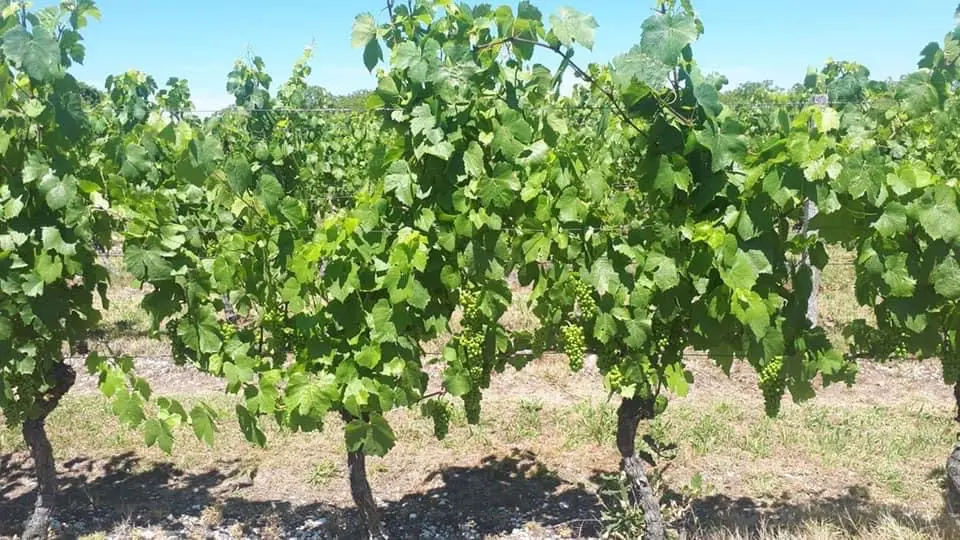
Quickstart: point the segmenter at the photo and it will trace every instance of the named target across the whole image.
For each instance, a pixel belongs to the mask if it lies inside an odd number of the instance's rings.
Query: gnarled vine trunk
[[[362,451],[348,452],[348,458],[350,485],[352,498],[357,506],[366,525],[370,539],[379,540],[388,538],[383,528],[379,512],[367,478],[365,456]]]
[[[371,540],[382,540],[388,538],[383,526],[378,508],[374,499],[367,475],[365,455],[362,450],[348,452],[349,479],[352,498],[359,510]],[[348,423],[355,419],[351,415],[345,412],[341,412],[342,419]]]
[[[29,418],[23,422],[23,437],[29,448],[34,464],[38,486],[34,511],[26,523],[23,536],[23,540],[43,540],[47,539],[50,522],[54,511],[57,488],[57,479],[52,447],[45,431],[45,422],[47,417],[58,405],[61,399],[74,384],[76,377],[74,370],[68,365],[60,363],[53,368],[53,388],[38,400],[38,414],[36,418]]]
[[[947,478],[946,485],[946,511],[954,520],[960,523],[960,443],[959,441],[947,459],[946,464],[946,472]],[[957,413],[955,420],[960,424],[960,381],[954,385],[954,394]]]
[[[659,501],[646,475],[643,458],[636,453],[635,445],[638,427],[641,420],[654,418],[654,402],[650,400],[634,399],[623,399],[618,410],[617,445],[622,458],[621,466],[630,484],[631,502],[642,509],[644,515],[646,540],[666,540],[666,528],[660,509]]]

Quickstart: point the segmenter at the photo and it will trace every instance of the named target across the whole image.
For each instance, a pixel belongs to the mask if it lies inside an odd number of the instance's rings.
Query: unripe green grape
[[[561,330],[563,341],[564,351],[568,358],[571,370],[578,372],[582,369],[586,350],[583,329],[581,326],[570,323],[563,326]]]

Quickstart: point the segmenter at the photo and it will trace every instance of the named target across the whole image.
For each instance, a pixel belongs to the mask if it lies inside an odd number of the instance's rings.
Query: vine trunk
[[[384,530],[380,515],[368,481],[365,460],[365,454],[361,451],[348,452],[348,460],[351,494],[353,499],[359,510],[371,540],[379,540],[388,538]]]
[[[958,442],[947,459],[946,466],[947,481],[946,504],[947,511],[956,522],[960,523],[960,442]],[[960,423],[960,381],[954,384],[954,390],[955,404],[957,408],[957,415],[954,420]]]
[[[636,398],[622,400],[618,411],[617,444],[622,460],[621,466],[630,484],[631,503],[640,507],[644,515],[646,540],[666,540],[666,528],[660,509],[659,501],[646,474],[643,458],[637,454],[635,446],[638,427],[641,420],[654,418],[654,401]]]
[[[45,422],[47,417],[58,405],[61,399],[75,383],[76,372],[66,364],[58,363],[52,372],[53,386],[45,395],[38,399],[36,416],[25,420],[22,429],[24,438],[34,463],[38,487],[34,511],[25,524],[23,540],[43,540],[47,539],[50,522],[55,508],[57,489],[56,467],[51,444],[45,431]]]

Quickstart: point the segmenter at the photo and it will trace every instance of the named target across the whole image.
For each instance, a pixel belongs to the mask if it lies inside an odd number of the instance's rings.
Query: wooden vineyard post
[[[813,327],[818,326],[819,312],[818,295],[821,276],[820,269],[811,263],[810,259],[809,252],[805,250],[801,264],[808,267],[811,271],[811,281],[812,285],[808,300],[807,313],[807,318]],[[804,203],[802,217],[801,234],[806,235],[808,237],[815,235],[818,231],[810,230],[810,223],[817,215],[819,211],[815,202],[808,198]],[[825,94],[818,94],[813,96],[811,100],[812,104],[822,108],[828,106],[829,102],[829,97]]]

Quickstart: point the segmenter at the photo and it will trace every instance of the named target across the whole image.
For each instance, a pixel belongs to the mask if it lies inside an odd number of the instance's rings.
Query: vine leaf
[[[354,22],[351,41],[354,48],[364,48],[363,57],[365,67],[372,72],[377,65],[383,58],[383,51],[379,42],[376,21],[372,14],[368,13],[364,13],[357,16]]]
[[[181,320],[177,328],[177,334],[187,346],[202,353],[209,354],[219,352],[222,342],[219,335],[219,325],[212,307],[204,305],[197,312]]]
[[[877,221],[872,224],[873,228],[882,236],[886,238],[890,238],[902,233],[906,232],[908,226],[906,208],[901,204],[895,201],[891,201],[884,210],[884,212]]]
[[[550,23],[554,34],[563,45],[570,47],[575,43],[579,43],[588,49],[592,50],[595,40],[595,32],[598,25],[594,17],[569,7],[560,7],[556,13],[550,16]]]
[[[348,423],[345,427],[346,444],[349,451],[354,452],[362,450],[366,455],[385,456],[394,445],[396,438],[394,433],[384,418],[376,414],[371,414],[369,423],[356,419]]]
[[[149,250],[133,245],[125,246],[124,257],[125,264],[127,268],[136,279],[143,281],[155,281],[167,279],[171,276],[173,268],[162,252],[155,250]]]
[[[641,50],[647,55],[669,66],[675,65],[681,56],[683,49],[695,41],[698,36],[698,29],[694,18],[686,13],[676,14],[657,14],[647,19],[642,26]]]
[[[261,447],[266,447],[266,435],[259,426],[257,419],[249,410],[239,403],[235,408],[235,410],[240,428],[246,439]]]
[[[942,239],[949,242],[960,237],[960,212],[956,204],[956,195],[953,189],[940,185],[929,190],[919,199],[911,204],[911,211],[915,213],[919,222],[928,235],[935,240]]]
[[[227,182],[235,194],[242,195],[253,183],[253,172],[250,165],[244,157],[240,156],[234,156],[229,159],[224,166],[227,177]]]
[[[657,90],[665,85],[671,70],[670,66],[644,52],[640,45],[636,45],[627,53],[615,57],[612,64],[614,80],[622,87],[627,87],[635,80]]]
[[[688,371],[684,370],[681,364],[677,363],[670,363],[664,369],[664,378],[668,389],[679,397],[684,397],[688,395],[690,386],[693,382],[693,375]]]
[[[387,193],[393,192],[399,201],[407,206],[412,205],[414,198],[414,190],[413,188],[416,178],[410,170],[409,165],[404,161],[396,161],[390,167],[384,181],[384,188]]]
[[[173,438],[173,434],[166,424],[157,419],[149,419],[144,426],[144,441],[148,448],[156,444],[161,450],[168,454],[172,453]]]
[[[930,280],[934,285],[936,292],[940,295],[948,299],[953,300],[960,298],[960,265],[954,257],[948,257],[945,261],[936,266],[930,276]]]
[[[263,174],[260,179],[257,191],[257,198],[269,211],[273,212],[277,210],[278,204],[285,194],[283,187],[277,178],[271,174]]]
[[[192,408],[189,414],[192,428],[197,438],[205,443],[209,446],[213,446],[216,430],[215,421],[216,415],[210,408],[201,404],[198,404]]]
[[[454,397],[459,397],[468,393],[472,388],[469,373],[462,369],[450,366],[444,372],[443,388]]]
[[[890,288],[890,295],[896,297],[909,297],[913,295],[917,281],[912,275],[907,266],[907,254],[899,254],[887,258],[885,262],[886,270],[882,276],[883,280]]]
[[[736,161],[741,161],[746,154],[747,146],[747,139],[741,134],[735,120],[727,118],[722,127],[711,124],[705,129],[696,132],[697,141],[711,151],[712,159],[712,168],[714,172],[720,171],[730,166]]]
[[[28,32],[23,26],[17,25],[3,35],[3,53],[19,65],[33,80],[44,81],[62,73],[60,47],[56,39],[45,29],[38,26],[33,28],[33,33]]]
[[[484,176],[484,158],[483,151],[479,144],[475,141],[471,141],[467,149],[464,153],[463,159],[465,172],[473,178],[478,178]]]

